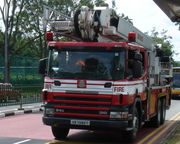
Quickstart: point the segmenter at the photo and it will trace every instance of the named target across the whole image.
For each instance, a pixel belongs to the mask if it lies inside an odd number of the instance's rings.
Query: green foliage
[[[57,40],[63,42],[64,41],[68,41],[70,40],[66,37],[61,37]]]
[[[29,1],[23,0],[12,0],[7,3],[8,10],[7,8],[7,33],[8,45],[7,43],[8,51],[9,56],[8,54],[9,59],[8,64],[8,76],[10,79],[10,68],[12,61],[14,55],[25,56],[38,56],[38,52],[37,54],[35,51],[37,47],[36,46],[35,40],[39,38],[42,35],[38,35],[40,34],[35,32],[37,32],[35,28],[36,27],[36,23],[30,19],[30,12],[32,12],[32,10],[33,9],[28,9]],[[0,10],[3,19],[4,25],[6,20],[5,17],[5,10],[3,5],[2,7],[1,5]],[[33,10],[34,13],[37,13],[36,8]]]
[[[154,41],[158,44],[162,44],[162,49],[164,53],[164,56],[168,56],[173,57],[173,55],[177,55],[177,52],[176,54],[174,50],[173,52],[173,48],[174,46],[171,41],[172,39],[172,37],[168,35],[167,34],[168,31],[166,30],[162,30],[161,32],[157,32],[155,28],[153,28],[150,35]],[[174,60],[172,57],[173,66],[180,66],[180,60],[179,62]]]
[[[43,15],[43,5],[46,5],[53,8],[54,9],[63,13],[70,16],[72,12],[76,11],[75,10],[83,5],[85,5],[91,8],[93,8],[95,3],[96,6],[108,6],[108,4],[104,2],[106,1],[104,0],[95,0],[91,1],[87,0],[79,0],[81,1],[73,0],[64,0],[66,1],[60,0],[9,0],[11,1],[6,0],[4,1],[8,1],[7,5],[8,7],[7,11],[8,11],[7,15],[8,15],[7,23],[8,23],[7,29],[8,33],[8,44],[9,60],[8,64],[9,70],[12,63],[13,56],[15,55],[22,56],[37,57],[42,58],[47,56],[47,44],[44,35],[42,19]],[[4,33],[0,31],[0,56],[4,54]],[[4,6],[0,6],[0,12],[2,16],[2,19],[5,25],[6,18],[5,20],[5,11]],[[67,39],[62,38],[61,40],[66,41]],[[10,76],[10,71],[8,71],[8,75]]]
[[[93,2],[94,1],[86,0],[81,0],[77,3],[78,2],[73,2],[74,4],[74,8],[79,8],[83,6],[87,6],[92,9],[94,7]],[[74,1],[75,1],[76,0],[74,0]]]
[[[132,19],[130,19],[127,15],[126,17],[124,13],[121,14],[119,14],[119,16],[127,21],[133,25]]]
[[[109,5],[103,0],[95,0],[95,6],[99,7],[97,6],[102,7],[105,6],[103,7],[108,7]]]
[[[174,61],[173,64],[174,67],[180,67],[180,61]]]
[[[33,53],[30,54],[40,58],[46,57],[47,53],[46,47],[46,43],[43,31],[42,21],[43,7],[46,3],[44,0],[30,0],[25,2],[25,8],[24,13],[29,16],[26,18],[25,16],[25,21],[27,21],[28,28],[26,33],[28,32],[31,37],[37,39],[34,39],[32,47],[30,47],[31,51],[33,50]],[[27,26],[25,26],[24,28],[25,30]]]
[[[111,0],[112,4],[112,9],[113,7],[112,12],[116,15],[117,15],[122,18],[128,22],[133,25],[133,23],[132,19],[131,19],[123,13],[116,14],[116,11],[114,10],[118,9],[116,5],[116,4],[115,0]]]
[[[168,31],[166,30],[162,30],[159,34],[159,31],[158,33],[154,27],[153,30],[152,30],[150,35],[153,40],[158,44],[162,44],[162,49],[164,53],[165,56],[170,56],[172,57],[174,53],[173,48],[174,47],[171,41],[172,37],[168,35],[167,34]]]
[[[73,0],[55,0],[51,1],[53,0],[48,0],[46,3],[46,5],[60,12],[70,16],[72,10],[73,12],[74,9],[74,4]],[[41,6],[42,8],[42,5]]]

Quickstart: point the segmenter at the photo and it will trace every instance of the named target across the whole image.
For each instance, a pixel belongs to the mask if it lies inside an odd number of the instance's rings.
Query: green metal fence
[[[11,92],[8,92],[5,97],[6,97],[4,101],[2,98],[4,96],[1,96],[5,89],[8,89],[0,87],[0,106],[5,106],[17,104],[25,104],[37,102],[41,102],[42,101],[41,97],[41,93],[43,85],[43,78],[38,73],[38,69],[39,59],[37,58],[23,57],[15,56],[12,61],[12,63],[10,69],[10,82],[12,85],[13,86]],[[4,59],[0,54],[0,83],[3,83],[4,81]],[[17,99],[9,99],[10,96],[9,95],[16,94],[14,93],[18,94]]]
[[[42,78],[38,73],[38,67],[39,59],[37,58],[23,57],[15,56],[12,61],[12,63],[10,67],[10,83],[13,85],[31,85],[36,84],[34,85],[41,84],[42,84]],[[2,56],[0,56],[0,83],[3,83],[4,81],[4,60]]]
[[[18,86],[6,89],[0,88],[0,92],[5,91],[6,91],[5,96],[4,94],[3,99],[1,99],[0,103],[0,107],[2,106],[19,105],[33,103],[42,102],[41,94],[42,88],[42,86],[35,85],[31,86],[27,86],[17,85]],[[16,94],[14,97],[14,93],[11,92],[16,92]],[[1,94],[0,97],[2,97]]]

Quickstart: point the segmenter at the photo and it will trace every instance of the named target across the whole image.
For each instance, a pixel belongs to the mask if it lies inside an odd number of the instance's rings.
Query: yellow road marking
[[[159,137],[169,128],[178,120],[180,120],[180,116],[178,116],[175,120],[164,129],[159,133],[151,140],[147,143],[152,144],[156,139],[157,141],[158,136]]]
[[[64,143],[63,144],[100,144],[100,143],[94,143],[94,142],[90,143],[89,142],[72,142],[71,141],[69,142],[68,141]],[[60,144],[60,143],[59,143]],[[61,144],[62,144],[62,143]]]
[[[153,135],[162,128],[165,127],[167,126],[165,125],[167,125],[175,118],[180,114],[180,112],[175,115],[163,125],[158,128],[147,136],[139,142],[138,143],[138,144],[142,144]]]
[[[51,141],[44,144],[62,144],[63,142],[65,141],[56,140]],[[62,143],[61,143],[61,142],[62,142]]]
[[[54,140],[46,143],[44,144],[92,144],[92,143],[84,142],[79,142],[75,141],[77,142],[67,141]],[[93,144],[105,144],[103,143],[94,143],[94,141]]]

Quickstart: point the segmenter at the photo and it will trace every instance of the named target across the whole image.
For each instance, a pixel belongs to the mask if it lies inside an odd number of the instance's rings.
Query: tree
[[[123,13],[121,14],[119,14],[119,16],[127,21],[131,24],[133,25],[133,23],[132,19],[131,19]]]
[[[64,1],[54,0],[55,1],[47,0],[5,0],[7,3],[7,16],[8,16],[7,20],[8,24],[7,28],[8,34],[8,52],[9,57],[8,68],[8,75],[9,77],[10,67],[13,56],[17,55],[26,56],[33,56],[41,58],[47,56],[46,42],[44,36],[42,25],[43,9],[43,5],[46,5],[52,7],[52,8],[57,10],[70,16],[72,11],[74,11],[79,7],[83,6],[81,5],[86,5],[93,9],[94,3],[98,6],[104,6],[107,4],[102,0],[91,1],[87,0],[81,0],[77,2],[77,0],[68,0]],[[4,25],[5,25],[5,5],[4,5],[0,7],[0,13],[1,13]],[[4,40],[4,33],[0,35]],[[3,52],[2,49],[0,52],[4,53]],[[3,40],[3,44],[4,46],[4,42]]]
[[[102,6],[107,7],[110,6],[103,0],[95,0],[95,4],[94,2],[95,6],[100,7],[104,7]]]
[[[77,0],[73,0],[74,9],[75,11],[78,7],[79,8],[83,6],[88,6],[91,10],[94,6],[93,1],[87,0],[81,0],[78,2],[75,1]]]
[[[117,15],[127,21],[131,24],[133,25],[132,19],[131,19],[123,13],[121,13],[117,14]],[[116,3],[115,0],[110,1],[112,2],[112,5],[113,11],[116,15],[116,11],[115,10],[119,9],[116,7]]]
[[[150,37],[158,44],[162,44],[162,49],[165,57],[166,56],[173,57],[173,55],[177,55],[179,54],[174,52],[176,51],[173,51],[173,48],[174,46],[171,41],[172,37],[168,35],[167,34],[168,31],[166,30],[162,30],[161,32],[157,32],[155,28],[153,28],[151,32]],[[180,63],[175,61],[172,57],[173,65],[174,66],[180,66]]]
[[[163,30],[159,33],[160,32],[157,32],[155,28],[153,28],[150,35],[153,40],[158,44],[162,44],[162,49],[164,53],[165,56],[170,56],[172,57],[175,52],[173,51],[173,47],[174,47],[171,41],[172,37],[168,35],[167,34],[168,31],[167,30]]]
[[[173,66],[176,67],[180,67],[180,62],[178,61],[173,61]]]
[[[42,19],[43,17],[43,5],[44,5],[47,3],[43,0],[28,0],[27,2],[26,0],[24,14],[27,15],[28,15],[28,17],[24,17],[24,21],[26,22],[26,27],[24,24],[24,30],[28,31],[29,35],[31,35],[33,37],[37,37],[37,39],[35,39],[33,44],[33,48],[31,48],[33,51],[32,56],[37,56],[35,57],[43,58],[47,56],[47,52],[45,39],[43,29]],[[27,28],[28,25],[28,30]]]
[[[27,1],[25,0],[5,0],[5,1],[7,5],[7,12],[5,9],[5,3],[1,8],[0,6],[0,10],[2,17],[2,19],[5,26],[6,18],[6,12],[7,14],[7,32],[8,46],[7,44],[8,50],[8,55],[9,59],[8,64],[8,82],[10,82],[9,77],[10,70],[10,66],[12,61],[13,56],[16,55],[21,54],[21,52],[25,52],[29,46],[30,45],[38,38],[39,38],[39,35],[34,36],[31,34],[32,30],[32,27],[29,27],[28,22],[28,15],[26,15],[25,10],[25,5]]]

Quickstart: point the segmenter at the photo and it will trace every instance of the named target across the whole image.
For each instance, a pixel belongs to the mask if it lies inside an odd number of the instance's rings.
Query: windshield
[[[173,87],[180,87],[180,74],[173,74]]]
[[[121,51],[119,47],[117,51],[101,51],[96,50],[100,47],[91,48],[91,50],[86,50],[88,49],[80,47],[82,48],[75,47],[77,48],[69,49],[63,48],[60,50],[51,50],[50,55],[49,70],[48,74],[50,77],[64,79],[76,79],[97,80],[117,80],[124,79],[125,71],[125,51],[123,48]],[[92,51],[92,49],[94,49],[97,51]]]

